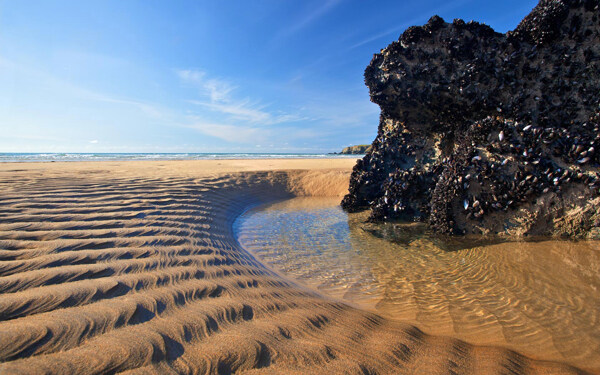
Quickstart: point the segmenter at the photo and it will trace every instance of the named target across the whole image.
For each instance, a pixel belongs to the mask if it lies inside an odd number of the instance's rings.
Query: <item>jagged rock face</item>
[[[600,133],[600,16],[598,0],[542,0],[514,31],[503,35],[482,24],[457,20],[450,24],[435,15],[424,27],[410,27],[399,39],[375,56],[365,71],[365,81],[370,90],[371,98],[381,109],[379,129],[371,150],[354,168],[349,193],[341,203],[345,209],[352,211],[370,207],[372,220],[398,219],[427,222],[440,233],[520,232],[534,234],[550,234],[560,231],[556,227],[572,208],[586,209],[589,214],[582,228],[597,226],[598,213],[586,208],[599,193]]]

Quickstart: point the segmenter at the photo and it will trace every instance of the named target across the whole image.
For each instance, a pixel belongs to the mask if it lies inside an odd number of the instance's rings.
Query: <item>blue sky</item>
[[[376,134],[379,109],[369,101],[368,91],[363,82],[363,72],[373,55],[393,41],[409,26],[423,24],[435,13],[449,21],[458,18],[483,22],[502,32],[512,29],[538,2],[531,0],[510,0],[499,2],[476,0],[413,0],[403,1],[325,0],[154,1],[146,0],[26,1],[0,0],[0,152],[330,152],[352,144],[370,143]]]

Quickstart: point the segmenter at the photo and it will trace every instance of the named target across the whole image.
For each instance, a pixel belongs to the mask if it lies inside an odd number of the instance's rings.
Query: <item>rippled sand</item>
[[[338,200],[329,198],[295,198],[249,211],[236,222],[236,233],[242,245],[279,270],[330,294],[374,309],[388,316],[414,324],[428,333],[457,337],[476,344],[505,346],[538,358],[566,362],[592,370],[600,367],[600,242],[584,241],[579,242],[559,241],[518,242],[471,246],[467,240],[449,244],[413,226],[401,226],[364,224],[365,214],[346,214],[340,209]]]
[[[477,347],[456,339],[426,334],[413,325],[395,321],[322,295],[270,270],[241,248],[231,232],[234,219],[249,207],[299,195],[340,196],[345,192],[352,160],[254,160],[246,161],[49,163],[43,164],[0,164],[0,374],[43,373],[85,374],[106,373],[219,373],[268,373],[447,374],[526,373],[530,374],[579,373],[575,368],[562,364],[536,361],[504,348]]]

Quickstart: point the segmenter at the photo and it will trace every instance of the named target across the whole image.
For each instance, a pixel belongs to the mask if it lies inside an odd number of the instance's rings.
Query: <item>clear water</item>
[[[63,161],[115,161],[138,160],[199,160],[222,159],[261,159],[304,158],[349,158],[358,159],[365,155],[344,155],[338,154],[316,153],[305,154],[303,153],[0,153],[0,162],[40,162]]]
[[[565,362],[590,370],[600,370],[600,241],[579,242],[546,240],[530,242],[478,243],[470,240],[450,243],[430,235],[417,226],[364,224],[365,214],[347,214],[339,208],[339,199],[319,198],[296,198],[247,211],[233,224],[240,244],[270,266],[327,294],[374,309],[387,316],[412,323],[429,333],[457,337],[476,344],[500,345],[517,350],[532,357]]]

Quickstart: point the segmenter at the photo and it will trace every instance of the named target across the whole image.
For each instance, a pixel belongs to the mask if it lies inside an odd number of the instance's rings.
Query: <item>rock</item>
[[[378,134],[366,156],[353,168],[349,192],[341,204],[348,212],[371,208],[370,221],[401,220],[427,222],[437,232],[447,234],[483,233],[536,235],[559,234],[582,237],[581,231],[559,229],[568,212],[586,206],[581,226],[594,229],[597,216],[589,202],[600,194],[600,131],[600,14],[597,0],[542,0],[514,31],[502,35],[484,24],[456,20],[450,24],[434,15],[425,26],[408,28],[398,40],[374,56],[364,74],[371,98],[381,109]]]
[[[365,154],[370,151],[371,145],[354,145],[356,146],[351,146],[343,148],[341,152],[338,154]]]

